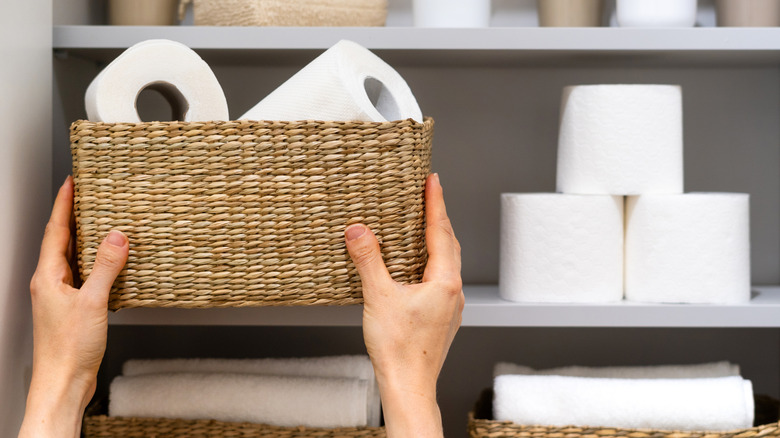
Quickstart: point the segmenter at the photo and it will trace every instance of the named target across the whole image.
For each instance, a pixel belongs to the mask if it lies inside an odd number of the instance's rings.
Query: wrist
[[[436,401],[435,382],[432,390],[393,384],[387,382],[379,384],[388,438],[394,438],[417,437],[422,438],[435,437],[439,438],[443,436],[440,410]]]
[[[60,376],[56,373],[51,373],[40,370],[35,370],[28,395],[24,423],[19,437],[79,437],[84,410],[92,395],[94,386],[80,379]]]

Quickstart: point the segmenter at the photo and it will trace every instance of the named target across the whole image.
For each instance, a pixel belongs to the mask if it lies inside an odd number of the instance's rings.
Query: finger
[[[363,291],[364,295],[370,295],[375,288],[380,287],[393,282],[391,277],[382,258],[379,244],[374,234],[369,228],[362,224],[349,225],[345,231],[346,245],[350,256],[360,276],[363,287]]]
[[[425,191],[426,229],[426,243],[428,254],[428,262],[423,277],[423,281],[448,278],[454,275],[460,276],[460,248],[456,238],[446,211],[443,195],[443,190],[440,184],[438,174],[432,174],[427,178]]]
[[[54,272],[64,267],[68,267],[67,253],[69,241],[71,236],[70,219],[73,201],[73,185],[72,178],[68,176],[58,192],[52,211],[50,219],[46,227],[41,247],[40,258],[39,264],[45,272]]]
[[[81,289],[84,292],[88,292],[94,299],[103,303],[107,302],[111,287],[127,261],[129,250],[128,240],[124,234],[116,230],[112,230],[99,246],[92,271]]]

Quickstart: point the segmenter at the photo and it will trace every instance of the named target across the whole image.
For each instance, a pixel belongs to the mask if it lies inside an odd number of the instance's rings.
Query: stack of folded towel
[[[268,359],[204,359],[130,360],[124,364],[123,375],[115,378],[110,387],[109,415],[124,417],[157,417],[187,419],[211,419],[223,421],[263,423],[279,426],[346,427],[380,426],[380,398],[371,362],[367,356],[334,356],[317,358]]]
[[[725,362],[696,365],[592,368],[582,367],[569,367],[541,370],[505,363],[496,364],[495,370],[493,414],[496,420],[513,422],[524,425],[613,427],[637,429],[688,430],[705,430],[720,431],[752,427],[754,408],[751,382],[740,377],[738,366]]]

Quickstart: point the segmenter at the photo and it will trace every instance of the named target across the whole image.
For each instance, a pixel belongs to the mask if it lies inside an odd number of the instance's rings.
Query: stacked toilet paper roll
[[[141,91],[147,88],[158,90],[168,100],[172,107],[174,120],[195,121],[223,121],[229,119],[227,103],[221,86],[208,65],[193,51],[183,44],[169,40],[148,40],[130,47],[99,73],[89,86],[85,96],[85,103],[88,120],[96,122],[121,123],[141,123],[136,106],[137,98]]]
[[[565,193],[588,194],[631,195],[650,193],[681,193],[683,189],[682,106],[681,87],[672,85],[586,85],[566,87],[563,92],[558,150],[557,191]]]
[[[626,208],[626,269],[625,293],[628,300],[646,302],[734,304],[749,301],[750,294],[749,195],[734,193],[690,193],[679,195],[645,195],[628,197]]]
[[[592,196],[557,194],[502,194],[500,280],[500,294],[505,299],[513,301],[536,302],[601,302],[620,301],[623,296],[623,198],[615,196]]]
[[[370,51],[354,42],[342,40],[330,48],[293,76],[239,118],[253,120],[335,120],[390,121],[410,118],[422,123],[422,113],[413,94],[404,79],[391,67]]]
[[[500,292],[504,299],[527,302],[602,302],[619,300],[623,296],[632,301],[675,303],[741,303],[750,299],[749,215],[748,194],[683,194],[682,104],[681,87],[673,85],[620,85],[573,86],[564,88],[561,110],[557,178],[558,194],[536,195],[503,195],[502,202]],[[615,203],[622,205],[628,195],[625,221],[622,208],[614,208]],[[625,258],[613,256],[617,244],[621,257],[625,251]]]

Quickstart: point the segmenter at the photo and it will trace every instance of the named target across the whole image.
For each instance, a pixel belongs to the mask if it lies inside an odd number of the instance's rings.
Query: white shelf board
[[[498,295],[498,287],[490,286],[465,286],[466,304],[463,314],[463,326],[469,327],[693,327],[753,327],[780,328],[780,286],[757,286],[753,288],[753,297],[749,303],[736,305],[698,305],[648,304],[625,302],[605,304],[540,304],[514,303],[502,300]],[[362,319],[362,306],[345,306],[327,307],[311,306],[307,307],[276,307],[213,309],[140,308],[124,309],[109,315],[109,323],[113,325],[216,325],[265,326],[360,326]]]
[[[324,49],[341,39],[351,39],[371,49],[456,50],[666,50],[672,51],[735,50],[780,50],[780,28],[541,28],[535,27],[454,29],[440,28],[388,27],[211,27],[189,26],[54,26],[54,48],[125,48],[142,40],[153,38],[175,39],[195,49]]]
[[[278,55],[284,52],[318,51],[329,47],[341,39],[351,39],[371,49],[395,56],[392,61],[468,64],[513,61],[520,62],[585,63],[595,57],[598,62],[617,56],[624,62],[627,56],[633,63],[740,63],[767,63],[775,65],[780,63],[780,28],[677,28],[655,29],[629,28],[550,28],[528,27],[460,29],[400,27],[210,27],[188,26],[53,26],[53,48],[61,53],[71,52],[79,56],[105,61],[113,58],[118,51],[145,39],[162,38],[177,40],[199,51],[208,61],[227,62],[247,62],[252,57]]]

